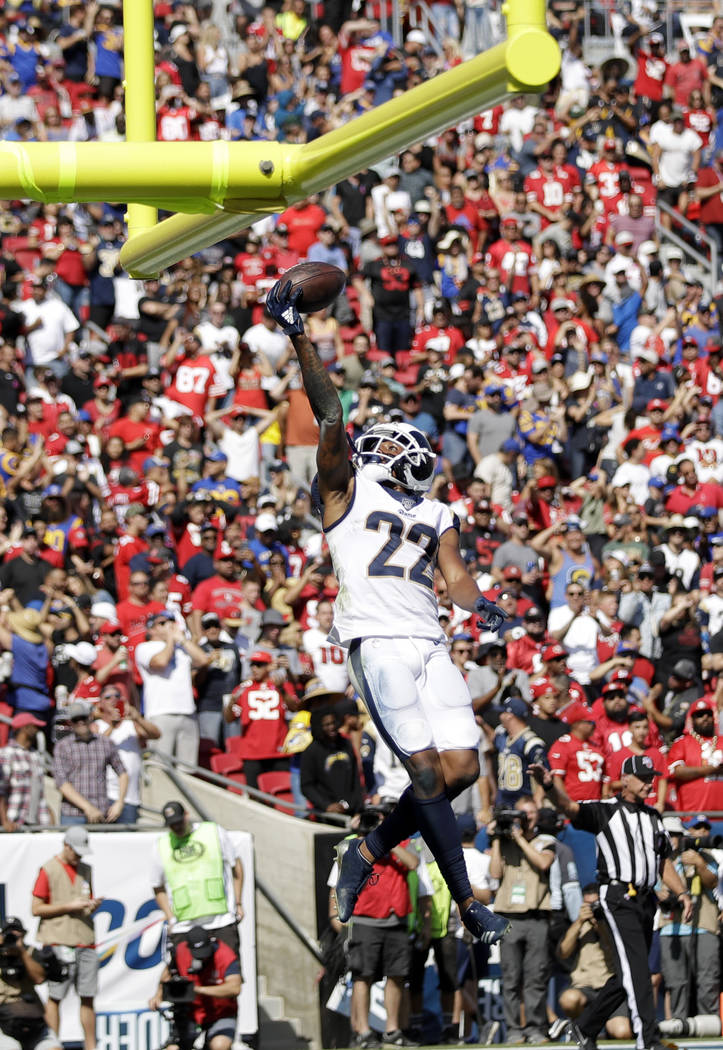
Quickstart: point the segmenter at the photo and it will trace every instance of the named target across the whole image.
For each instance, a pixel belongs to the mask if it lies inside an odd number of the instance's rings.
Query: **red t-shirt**
[[[32,892],[32,896],[36,897],[46,903],[51,901],[49,880],[45,870],[41,869],[36,879]],[[70,865],[62,861],[57,857],[68,876],[72,884],[74,884],[78,875],[77,869]]]
[[[240,685],[232,694],[234,705],[239,708],[242,733],[239,757],[253,760],[280,757],[282,747],[286,734],[286,706],[280,691],[272,682],[254,682]]]
[[[723,762],[723,741],[716,736],[698,740],[688,733],[684,733],[671,746],[668,757],[670,777],[674,780],[676,768],[682,765],[690,766],[717,765]],[[677,801],[675,806],[678,810],[699,812],[723,810],[723,780],[714,775],[685,782],[676,782]]]
[[[130,570],[129,563],[135,555],[149,550],[149,543],[142,537],[134,537],[125,533],[119,537],[117,541],[114,570],[116,582],[117,596],[119,600],[128,599]]]
[[[224,578],[218,575],[214,575],[198,584],[192,593],[192,606],[194,610],[198,610],[203,613],[214,612],[222,619],[230,619],[238,616],[240,604],[243,600],[243,589],[239,583]]]
[[[704,223],[723,224],[723,191],[714,194],[701,203],[700,217]],[[707,167],[700,170],[697,180],[697,188],[703,189],[714,186],[723,181],[723,173],[719,174],[715,168]]]
[[[310,204],[300,209],[293,207],[283,212],[279,218],[279,223],[287,226],[289,231],[288,248],[298,253],[300,257],[305,257],[310,247],[317,239],[319,229],[327,220],[327,215],[321,207],[315,204]]]
[[[570,734],[566,734],[558,739],[548,750],[548,760],[551,772],[563,779],[566,791],[572,800],[579,801],[599,800],[601,796],[604,757],[600,750]]]
[[[110,427],[108,431],[109,436],[119,436],[126,446],[139,439],[143,439],[143,444],[140,448],[130,452],[128,464],[139,476],[143,476],[143,464],[146,458],[154,452],[160,443],[160,426],[148,420],[144,421],[133,421],[128,418],[121,418],[114,422]]]
[[[666,502],[666,510],[672,513],[680,513],[685,514],[695,505],[718,508],[723,507],[723,490],[718,483],[708,482],[699,484],[691,495],[684,486],[677,486],[673,491]]]

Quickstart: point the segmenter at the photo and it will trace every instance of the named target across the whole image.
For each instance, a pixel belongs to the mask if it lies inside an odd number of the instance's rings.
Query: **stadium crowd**
[[[540,98],[519,96],[171,267],[156,280],[133,281],[118,266],[126,229],[119,205],[3,203],[0,218],[0,674],[14,737],[0,752],[0,819],[5,830],[55,820],[36,787],[42,770],[33,746],[39,732],[48,739],[65,824],[137,820],[143,747],[211,768],[293,800],[295,810],[353,815],[404,790],[407,775],[368,726],[349,680],[345,652],[328,640],[337,588],[313,495],[318,433],[289,341],[264,308],[265,293],[300,260],[332,263],[348,273],[346,290],[333,306],[308,318],[308,331],[338,390],[351,440],[380,420],[415,422],[439,454],[432,495],[456,511],[465,559],[483,591],[509,615],[499,635],[485,635],[437,584],[440,619],[454,661],[467,679],[478,719],[483,773],[476,788],[454,803],[461,817],[495,836],[494,808],[534,807],[541,797],[525,767],[542,759],[575,800],[605,799],[619,789],[625,759],[649,755],[655,767],[650,803],[694,818],[698,829],[723,810],[723,398],[722,295],[711,295],[709,274],[657,233],[681,214],[723,246],[723,17],[696,40],[665,37],[648,6],[626,18],[622,36],[631,56],[590,67],[583,57],[585,14],[577,0],[551,0],[548,20],[563,49],[561,75]],[[307,142],[472,56],[501,38],[500,17],[492,4],[437,2],[430,7],[445,33],[439,49],[417,28],[400,45],[349,3],[230,4],[226,35],[206,4],[155,3],[158,139]],[[124,133],[121,11],[111,4],[45,4],[0,10],[0,137],[7,142],[121,140]],[[538,1003],[529,1002],[527,1035],[543,1038]],[[531,809],[517,837],[536,834]]]

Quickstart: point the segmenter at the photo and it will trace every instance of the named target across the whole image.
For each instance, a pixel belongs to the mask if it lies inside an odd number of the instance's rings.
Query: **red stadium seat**
[[[268,794],[277,796],[291,791],[291,775],[289,771],[285,770],[278,770],[259,774],[257,783],[260,790]]]
[[[225,746],[226,752],[240,758],[241,742],[241,737],[229,737],[226,741]]]
[[[243,764],[241,759],[234,755],[226,753],[219,753],[211,757],[210,767],[212,771],[220,775],[228,776],[232,773],[240,773]]]

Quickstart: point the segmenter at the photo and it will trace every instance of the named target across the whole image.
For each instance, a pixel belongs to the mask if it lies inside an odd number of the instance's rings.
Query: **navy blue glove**
[[[287,335],[298,335],[304,333],[304,325],[296,306],[296,304],[303,290],[299,288],[292,292],[291,280],[284,282],[282,277],[272,288],[267,295],[266,302],[266,307],[269,313]]]
[[[475,611],[479,616],[478,625],[486,630],[494,633],[498,631],[504,622],[509,616],[492,601],[481,595],[475,602]]]

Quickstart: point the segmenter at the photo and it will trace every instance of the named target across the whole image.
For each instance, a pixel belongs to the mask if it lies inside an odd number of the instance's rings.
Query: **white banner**
[[[148,1000],[156,990],[163,965],[162,954],[163,917],[156,905],[149,879],[148,862],[157,832],[94,833],[89,829],[93,852],[86,859],[92,867],[94,895],[105,898],[94,916],[97,949],[101,960],[99,992],[95,999],[98,1050],[156,1050],[166,1040],[168,1025],[160,1015],[148,1010]],[[28,931],[27,944],[34,944],[38,920],[31,914],[31,895],[40,867],[61,850],[62,832],[0,835],[0,887],[5,915],[19,916]],[[248,832],[228,831],[244,867],[243,899],[244,917],[240,925],[243,984],[239,1002],[239,1033],[256,1033],[258,1026],[256,976],[253,839]],[[73,991],[61,1004],[61,1041],[82,1041],[78,999]]]

